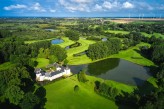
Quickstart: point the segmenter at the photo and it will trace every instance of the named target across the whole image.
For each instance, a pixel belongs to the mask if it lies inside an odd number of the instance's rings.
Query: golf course
[[[95,81],[97,80],[101,82],[104,82],[108,84],[113,87],[118,88],[120,95],[122,90],[123,91],[130,93],[136,88],[135,86],[131,86],[123,84],[108,80],[106,81],[102,80],[102,79],[90,76],[87,76],[88,81],[86,83],[82,83],[77,80],[77,75],[75,75],[70,77],[45,86],[46,92],[47,93],[46,96],[48,102],[46,102],[45,108],[50,109],[48,108],[55,109],[95,109],[99,109],[103,107],[103,109],[119,109],[119,106],[118,106],[111,100],[105,98],[101,96],[96,94],[94,91]],[[79,91],[77,92],[74,91],[74,86],[77,85],[79,86]],[[125,107],[128,109],[131,109],[127,107]]]

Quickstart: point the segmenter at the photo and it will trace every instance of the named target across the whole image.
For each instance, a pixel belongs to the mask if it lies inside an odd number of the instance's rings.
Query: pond
[[[113,80],[119,82],[120,82],[131,85],[141,85],[152,75],[149,73],[149,69],[148,67],[144,67],[133,63],[122,59],[114,58],[109,58],[111,59],[107,59],[93,63],[82,65],[74,65],[70,66],[72,72],[76,74],[77,73],[81,70],[85,68],[87,70],[87,74],[90,75],[102,78],[108,80]]]
[[[53,32],[54,31],[56,30],[52,29],[44,29],[44,30]]]
[[[55,39],[51,41],[51,44],[59,44],[64,42],[64,40],[60,39]]]

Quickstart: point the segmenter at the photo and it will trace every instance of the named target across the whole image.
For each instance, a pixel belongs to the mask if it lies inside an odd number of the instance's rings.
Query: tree
[[[83,70],[79,72],[77,76],[79,81],[80,82],[84,82],[88,81],[86,77],[86,73],[85,72],[87,71],[83,69]]]
[[[37,104],[39,104],[39,98],[37,96],[30,92],[29,92],[25,94],[22,101],[21,101],[20,105],[21,109],[34,109]]]
[[[70,40],[77,41],[79,40],[79,33],[77,31],[67,30],[69,31],[65,31],[65,36],[69,38]]]
[[[16,68],[9,69],[5,71],[1,71],[0,74],[0,99],[1,97],[7,99],[8,99],[10,103],[12,103],[16,105],[18,105],[22,99],[24,95],[24,91],[23,91],[25,87],[28,87],[29,81],[25,81],[23,80],[27,79],[31,80],[30,74],[29,73],[25,67],[14,67]]]
[[[55,62],[58,62],[58,58],[54,55],[50,55],[49,62],[51,64]]]
[[[77,85],[74,86],[74,91],[77,92],[79,91],[79,86]]]
[[[38,57],[40,58],[44,58],[45,56],[44,52],[44,48],[40,48],[39,51]]]
[[[17,86],[11,85],[13,86],[8,87],[5,93],[5,96],[8,100],[9,98],[10,103],[12,103],[16,105],[18,105],[23,97],[24,96],[24,92]]]
[[[63,47],[62,49],[59,45],[53,45],[52,47],[51,45],[50,51],[50,55],[52,55],[56,56],[52,58],[55,58],[56,57],[58,61],[61,62],[65,59],[66,59],[67,56],[66,51]]]
[[[35,95],[39,98],[39,104],[37,105],[37,109],[41,109],[45,107],[44,106],[47,100],[46,97],[46,89],[45,88],[41,86],[42,87],[40,87],[35,91]]]
[[[93,44],[89,46],[87,54],[89,58],[91,58],[93,60],[104,58],[112,54],[114,54],[118,53],[121,48],[121,41],[118,39],[111,39],[109,40],[104,42],[100,42]]]

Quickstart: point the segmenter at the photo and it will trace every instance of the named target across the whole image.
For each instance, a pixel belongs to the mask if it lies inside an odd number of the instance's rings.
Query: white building
[[[61,66],[57,66],[56,69],[56,71],[48,72],[44,72],[43,70],[39,69],[35,69],[36,77],[37,80],[40,81],[48,80],[51,81],[55,79],[59,78],[63,76],[70,76],[71,74],[70,68]]]

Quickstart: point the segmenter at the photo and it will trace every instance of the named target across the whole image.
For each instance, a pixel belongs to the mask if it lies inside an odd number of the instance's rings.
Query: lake
[[[64,40],[60,39],[55,39],[51,41],[51,44],[59,44],[64,42]]]
[[[76,74],[77,73],[81,70],[84,69],[88,70],[87,71],[86,73],[89,75],[94,76],[108,80],[112,80],[123,83],[131,85],[141,85],[152,75],[149,73],[149,69],[148,67],[144,67],[133,63],[122,59],[114,58],[111,58],[107,59],[93,63],[82,65],[73,65],[68,67],[70,67],[72,72]]]

